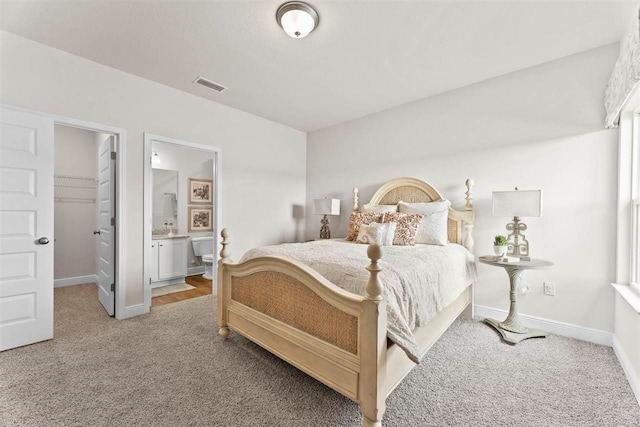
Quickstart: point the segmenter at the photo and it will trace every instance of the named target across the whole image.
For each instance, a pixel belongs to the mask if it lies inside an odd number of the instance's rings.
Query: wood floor
[[[153,307],[185,300],[202,296],[208,295],[212,293],[212,281],[203,278],[199,275],[197,276],[188,276],[185,281],[188,284],[196,287],[196,289],[164,295],[152,298],[151,306]]]

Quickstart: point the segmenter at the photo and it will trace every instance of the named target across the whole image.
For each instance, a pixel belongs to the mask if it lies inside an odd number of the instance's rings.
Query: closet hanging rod
[[[74,188],[85,189],[92,189],[96,187],[91,187],[72,185],[54,184],[54,187]]]
[[[74,203],[95,203],[96,201],[95,199],[83,198],[62,197],[60,198],[56,197],[58,198],[54,198],[54,202],[67,203],[73,202]]]

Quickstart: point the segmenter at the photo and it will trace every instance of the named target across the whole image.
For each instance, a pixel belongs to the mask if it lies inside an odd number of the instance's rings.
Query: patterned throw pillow
[[[354,212],[350,215],[349,224],[349,229],[347,237],[347,241],[356,241],[358,236],[359,230],[361,225],[370,223],[375,222],[381,222],[382,214],[376,213],[368,213]]]
[[[447,200],[425,203],[411,203],[399,202],[398,206],[401,213],[415,214],[419,214],[423,215],[423,219],[418,229],[415,241],[416,243],[438,245],[446,245],[448,241],[448,236],[447,232],[448,224],[448,214],[451,203]]]
[[[397,223],[396,230],[393,241],[393,245],[407,246],[411,246],[415,245],[415,239],[418,228],[422,219],[422,215],[415,214],[393,213],[388,213],[384,215],[384,223],[388,223],[393,222]]]

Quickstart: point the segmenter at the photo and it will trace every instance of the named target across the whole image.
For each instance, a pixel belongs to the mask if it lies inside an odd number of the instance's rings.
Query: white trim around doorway
[[[143,252],[144,274],[144,301],[142,305],[142,309],[145,313],[150,311],[151,303],[151,254],[152,228],[152,189],[150,186],[151,182],[152,160],[152,142],[168,143],[209,152],[214,154],[213,169],[213,206],[215,219],[213,236],[214,238],[214,253],[216,252],[219,244],[220,216],[219,201],[221,200],[220,193],[220,167],[222,159],[222,150],[216,147],[184,141],[148,133],[144,133],[144,152],[143,156],[144,164],[144,204],[143,225],[144,243]],[[212,291],[214,295],[216,294],[217,268],[217,263],[214,261],[213,266],[214,271]]]
[[[126,203],[125,199],[126,179],[126,130],[121,128],[114,127],[76,119],[53,115],[55,124],[79,128],[96,132],[111,134],[116,137],[116,187],[115,191],[116,207],[116,240],[115,291],[116,295],[115,318],[121,320],[131,317],[126,306],[126,281],[125,277],[126,271],[126,258],[124,245],[126,233]]]

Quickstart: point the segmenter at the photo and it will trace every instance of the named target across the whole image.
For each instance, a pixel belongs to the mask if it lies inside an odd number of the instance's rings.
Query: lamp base
[[[326,214],[325,214],[321,220],[321,224],[322,224],[320,231],[320,239],[330,239],[330,233],[329,224],[330,222]]]
[[[506,224],[506,229],[511,232],[508,236],[508,248],[507,253],[508,255],[518,257],[522,259],[529,258],[529,243],[521,232],[527,231],[527,225],[521,222],[518,217],[514,217],[513,222]],[[513,242],[511,241],[513,236]]]
[[[522,332],[514,332],[507,329],[502,326],[504,322],[500,322],[497,320],[488,318],[483,321],[489,325],[496,329],[501,335],[504,341],[510,344],[516,344],[520,342],[525,339],[534,338],[542,338],[547,336],[547,333],[543,331],[534,329],[526,329]]]

